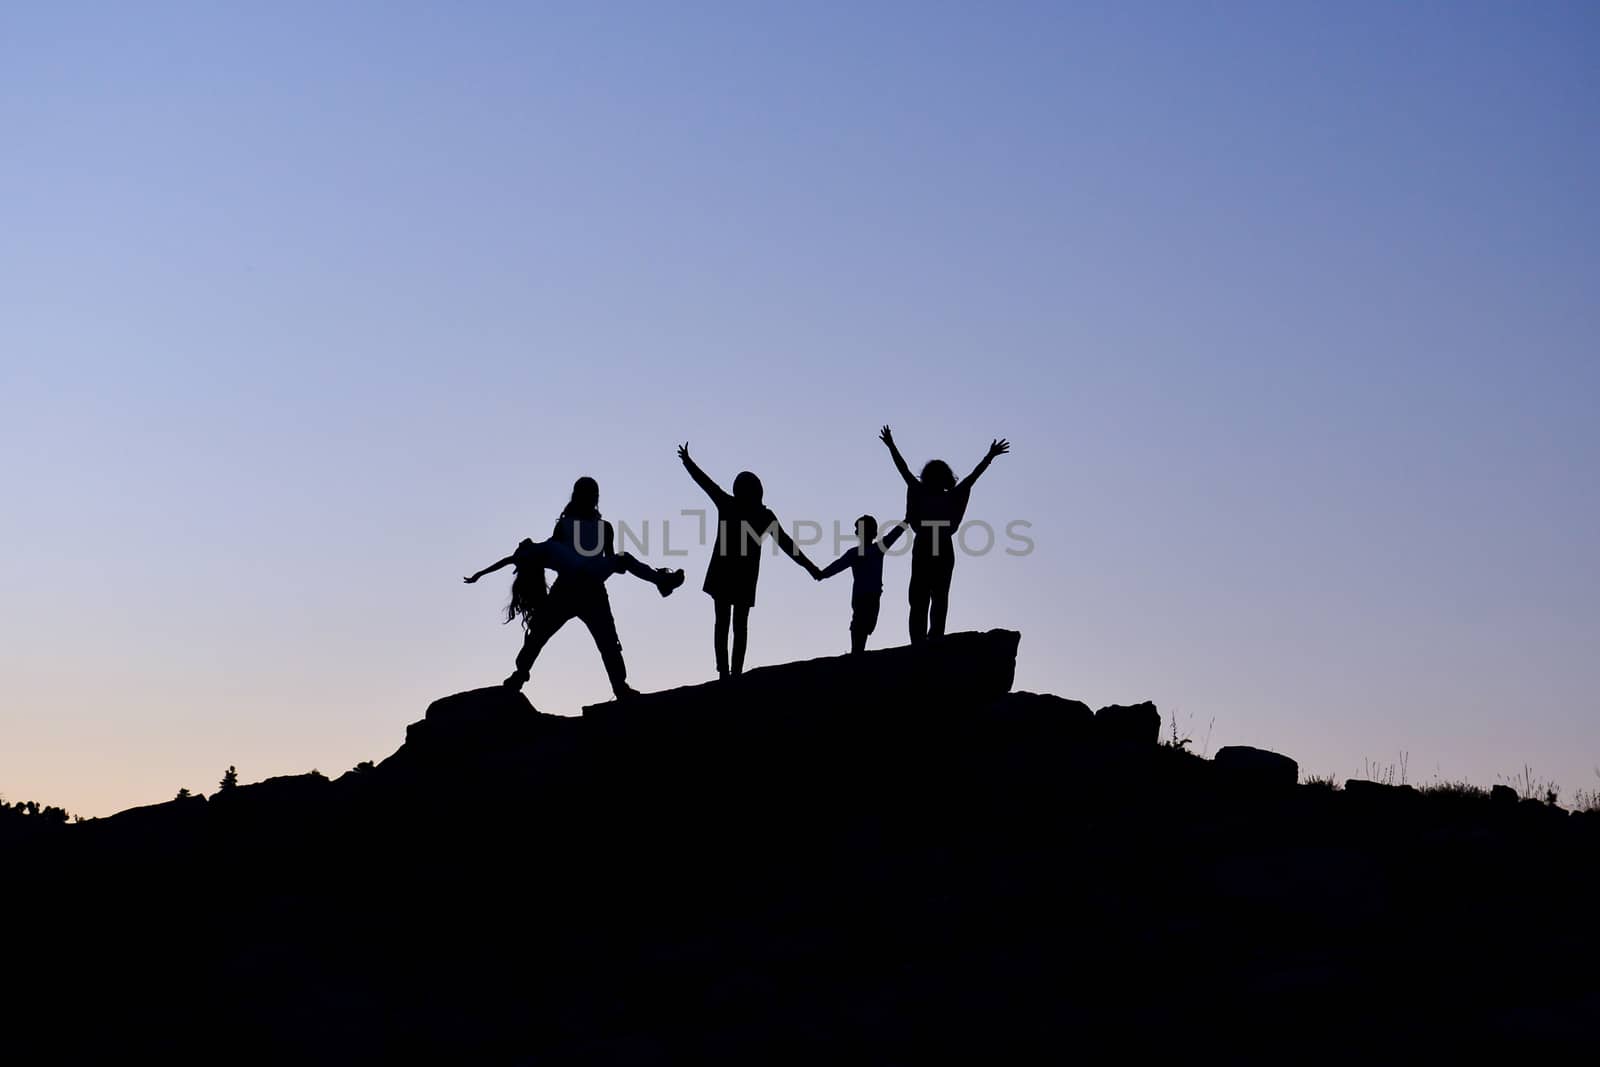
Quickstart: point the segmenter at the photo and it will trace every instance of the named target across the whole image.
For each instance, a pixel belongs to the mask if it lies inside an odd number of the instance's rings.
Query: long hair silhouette
[[[535,611],[544,603],[549,595],[544,566],[539,562],[531,561],[528,566],[516,565],[508,603],[505,609],[505,624],[519,618],[525,631],[530,628]]]
[[[920,474],[920,480],[923,486],[932,491],[942,492],[954,489],[957,483],[952,469],[945,461],[938,459],[933,459],[925,463]]]

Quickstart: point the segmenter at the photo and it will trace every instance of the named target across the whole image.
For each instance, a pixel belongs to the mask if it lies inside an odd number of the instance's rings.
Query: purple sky
[[[755,469],[784,520],[897,516],[903,496],[876,429],[891,422],[913,464],[938,455],[964,473],[995,435],[1014,442],[974,492],[971,518],[1032,522],[1033,553],[958,561],[951,627],[1021,629],[1018,686],[1104,703],[1154,699],[1197,739],[1273,747],[1341,778],[1406,757],[1410,781],[1532,774],[1572,791],[1600,787],[1600,505],[1597,501],[1600,129],[1593,4],[623,5],[276,5],[14,5],[0,14],[0,531],[0,793],[94,815],[214,786],[229,763],[247,780],[387,756],[432,698],[504,677],[519,637],[496,623],[505,583],[463,587],[459,577],[548,530],[578,474],[597,476],[607,517],[654,528],[703,501],[672,455],[682,439],[715,478]],[[611,585],[634,685],[653,690],[709,676],[711,613],[696,545],[687,586],[666,602],[637,581]],[[849,586],[770,561],[751,622],[752,665],[847,649]],[[555,639],[527,692],[540,709],[567,714],[608,694],[593,643],[574,625]],[[877,646],[903,642],[906,559],[889,560]]]

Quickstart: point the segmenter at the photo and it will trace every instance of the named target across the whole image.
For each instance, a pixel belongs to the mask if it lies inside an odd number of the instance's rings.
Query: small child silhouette
[[[876,627],[881,600],[883,563],[886,550],[896,542],[905,529],[903,522],[897,522],[879,542],[877,520],[872,515],[862,515],[856,522],[857,546],[847,551],[817,574],[819,581],[850,569],[853,576],[851,605],[852,613],[850,628],[852,654],[864,651],[867,639]]]
[[[912,568],[909,589],[910,613],[910,641],[915,644],[944,634],[955,554],[955,537],[967,508],[971,488],[995,458],[1010,451],[1007,440],[995,439],[978,465],[958,484],[949,464],[935,458],[924,465],[919,481],[911,472],[895,442],[889,426],[884,425],[879,433],[907,487],[906,522],[913,532]]]

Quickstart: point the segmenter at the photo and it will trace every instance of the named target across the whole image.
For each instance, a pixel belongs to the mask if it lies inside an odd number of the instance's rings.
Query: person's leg
[[[614,555],[614,566],[617,573],[628,573],[643,580],[654,582],[657,577],[657,572],[645,564],[632,554],[627,551]]]
[[[928,631],[928,620],[931,592],[931,586],[928,573],[930,560],[913,555],[908,594],[910,606],[909,639],[912,644],[917,644],[926,640]]]
[[[714,603],[715,614],[714,623],[714,639],[717,674],[721,677],[726,677],[728,673],[728,655],[727,651],[730,619],[730,604],[717,599]]]
[[[608,597],[601,591],[597,597],[592,595],[584,600],[577,614],[589,630],[600,652],[604,666],[615,695],[621,697],[634,694],[633,690],[627,685],[625,663]]]
[[[852,653],[864,651],[867,639],[875,629],[879,611],[879,600],[875,600],[853,604],[851,628]]]
[[[684,581],[684,572],[680,569],[652,568],[630,553],[624,552],[613,557],[616,573],[625,572],[655,585],[662,596],[667,596]]]
[[[737,605],[732,608],[732,674],[737,675],[742,674],[746,650],[748,621],[750,605]]]
[[[949,558],[941,562],[933,577],[930,590],[930,637],[943,637],[945,630],[950,586],[953,575],[953,551]]]
[[[570,603],[550,597],[534,611],[533,618],[515,662],[515,672],[505,680],[504,685],[519,689],[529,681],[532,665],[547,642],[573,615]]]

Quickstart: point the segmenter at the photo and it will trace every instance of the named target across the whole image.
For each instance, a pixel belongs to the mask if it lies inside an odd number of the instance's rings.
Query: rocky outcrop
[[[757,668],[737,677],[597,704],[583,708],[584,719],[609,730],[654,729],[668,722],[677,730],[709,727],[731,716],[802,717],[821,723],[865,715],[878,722],[889,717],[908,727],[949,713],[952,708],[983,707],[1011,689],[1020,635],[1016,631],[959,632],[922,645],[897,647]]]
[[[435,701],[427,708],[423,719],[410,725],[406,732],[406,747],[411,750],[426,749],[436,752],[470,752],[486,746],[518,746],[574,732],[577,725],[573,718],[539,713],[521,691],[497,685],[454,694]]]

